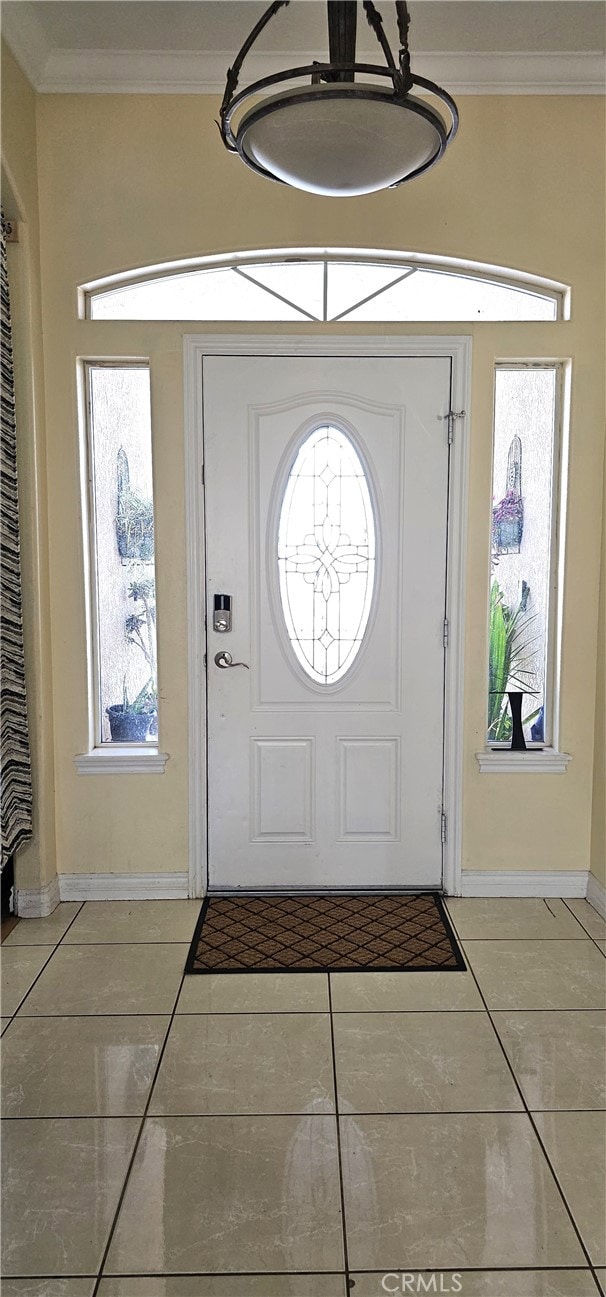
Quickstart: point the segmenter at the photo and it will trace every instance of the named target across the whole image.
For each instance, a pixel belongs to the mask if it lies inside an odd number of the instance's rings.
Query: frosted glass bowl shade
[[[381,87],[368,84],[337,83],[325,85],[290,88],[258,103],[244,115],[234,136],[237,148],[244,161],[255,169],[297,188],[325,196],[352,196],[375,192],[390,186],[437,161],[446,147],[447,131],[442,117],[425,102],[410,96],[401,102]]]

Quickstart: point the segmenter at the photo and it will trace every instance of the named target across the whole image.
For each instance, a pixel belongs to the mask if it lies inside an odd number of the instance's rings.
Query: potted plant
[[[124,447],[119,448],[116,459],[117,487],[117,513],[114,519],[118,552],[122,561],[151,562],[154,556],[154,530],[153,501],[131,489],[129,461]]]
[[[153,502],[128,488],[118,496],[118,512],[115,519],[116,536],[118,551],[121,559],[149,562],[154,558],[154,531]]]
[[[129,584],[128,595],[139,609],[125,618],[125,637],[128,644],[132,644],[143,654],[150,672],[149,678],[139,692],[133,702],[128,701],[125,676],[122,703],[112,705],[106,709],[110,725],[111,741],[143,742],[149,734],[157,734],[157,679],[155,625],[155,583],[153,577],[138,576]]]
[[[157,734],[157,697],[156,686],[157,676],[155,624],[156,620],[155,597],[155,582],[153,577],[139,576],[131,582],[128,592],[129,596],[140,609],[127,617],[125,621],[125,634],[127,642],[140,650],[146,660],[150,673],[149,685],[153,687],[156,698],[156,707],[150,723],[150,733]]]
[[[109,706],[106,711],[109,720],[111,740],[115,742],[144,742],[147,738],[152,720],[157,716],[157,693],[154,682],[150,679],[143,687],[131,703],[128,698],[125,678],[122,703]]]
[[[503,553],[519,551],[523,533],[524,515],[522,497],[513,490],[508,490],[503,499],[493,506],[492,517],[492,548],[494,553]]]

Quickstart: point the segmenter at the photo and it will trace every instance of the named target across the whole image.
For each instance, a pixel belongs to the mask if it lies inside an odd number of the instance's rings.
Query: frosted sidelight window
[[[114,742],[142,743],[157,740],[157,695],[155,557],[149,369],[146,365],[88,364],[86,368],[88,404],[88,453],[91,527],[90,532],[94,636],[96,744]]]
[[[512,725],[508,691],[523,692],[522,717],[526,744],[542,747],[552,742],[553,680],[556,549],[555,485],[557,476],[559,403],[561,366],[539,363],[523,365],[500,365],[496,368],[494,416],[493,491],[491,538],[491,576],[489,622],[488,744],[509,743]]]
[[[288,637],[297,660],[310,679],[324,686],[337,682],[350,669],[360,649],[367,628],[375,579],[375,520],[365,470],[351,439],[335,426],[324,426],[311,431],[300,447],[289,474],[279,518],[278,539],[279,588]]]

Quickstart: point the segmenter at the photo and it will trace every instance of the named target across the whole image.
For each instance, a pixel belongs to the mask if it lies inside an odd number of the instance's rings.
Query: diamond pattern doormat
[[[465,965],[441,900],[437,894],[366,894],[295,894],[211,896],[204,900],[187,960],[186,973],[358,971],[406,971],[465,970]]]

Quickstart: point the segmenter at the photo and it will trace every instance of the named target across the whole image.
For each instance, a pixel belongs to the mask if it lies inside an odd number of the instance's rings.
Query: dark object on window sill
[[[523,691],[508,691],[508,696],[512,719],[512,728],[511,751],[525,751],[526,747],[521,716],[522,702],[524,695]]]
[[[541,706],[536,720],[531,727],[531,739],[534,741],[544,742],[544,707]]]
[[[125,710],[122,704],[115,704],[105,709],[109,719],[111,740],[115,742],[144,742],[147,738],[154,713],[148,712],[135,712],[130,709]]]

